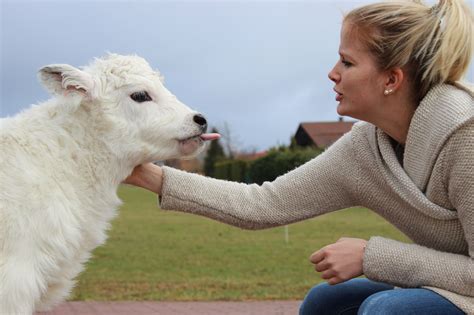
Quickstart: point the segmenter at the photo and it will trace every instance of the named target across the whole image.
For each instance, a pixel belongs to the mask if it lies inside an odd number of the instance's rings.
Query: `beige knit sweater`
[[[402,287],[426,287],[437,292],[451,301],[468,314],[474,314],[474,95],[473,90],[461,85],[439,85],[430,90],[417,109],[411,122],[405,147],[403,169],[398,161],[389,138],[383,131],[368,123],[363,122],[355,124],[353,129],[316,158],[271,182],[267,182],[259,186],[217,180],[165,167],[161,203],[162,208],[194,213],[247,229],[257,229],[278,226],[314,217],[329,212],[353,206],[363,206],[371,209],[385,218],[412,239],[415,244],[407,244],[377,236],[370,238],[365,251],[363,266],[364,273],[368,278]]]

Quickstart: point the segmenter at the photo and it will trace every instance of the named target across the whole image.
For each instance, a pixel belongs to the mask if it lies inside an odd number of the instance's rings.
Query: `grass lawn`
[[[279,299],[301,299],[312,285],[321,281],[308,259],[311,253],[343,236],[364,238],[368,239],[372,235],[380,235],[404,241],[408,240],[380,217],[365,209],[353,208],[325,215],[289,226],[289,243],[285,242],[284,227],[259,231],[247,231],[225,225],[205,218],[183,213],[158,210],[155,195],[133,187],[121,187],[119,195],[124,202],[119,215],[113,222],[106,245],[95,250],[83,273],[79,276],[77,285],[72,295],[71,300],[256,300]]]

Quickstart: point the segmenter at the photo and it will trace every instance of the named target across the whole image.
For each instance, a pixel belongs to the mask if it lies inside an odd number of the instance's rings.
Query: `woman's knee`
[[[393,297],[390,293],[392,292],[379,292],[368,297],[361,305],[358,312],[358,315],[363,315],[376,314],[378,313],[386,315],[397,314],[397,312],[402,311],[397,306],[399,303],[398,299]]]
[[[376,283],[366,279],[354,279],[335,285],[330,285],[326,283],[319,284],[311,289],[306,296],[300,308],[300,315],[313,314],[348,314],[356,311],[358,307],[367,296],[384,289],[391,289],[392,287],[384,284]]]
[[[319,284],[311,289],[306,296],[300,308],[300,315],[313,314],[356,314],[361,303],[369,296],[377,292],[394,289],[392,288],[394,287],[383,283],[374,282],[364,278],[357,278],[335,285],[330,285],[326,283]]]
[[[334,295],[338,292],[332,286],[326,283],[322,283],[315,286],[308,292],[303,301],[300,307],[299,315],[320,314],[328,313],[323,310],[328,309],[335,299]]]
[[[446,299],[432,291],[424,289],[398,289],[394,290],[376,293],[367,298],[361,305],[359,309],[358,315],[380,314],[389,315],[407,315],[414,314],[418,315],[422,314],[439,315],[443,314],[444,315],[459,315],[464,314],[460,309]]]

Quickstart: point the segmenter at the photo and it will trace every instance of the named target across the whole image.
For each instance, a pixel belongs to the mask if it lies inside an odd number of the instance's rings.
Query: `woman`
[[[137,168],[127,182],[154,191],[161,196],[161,207],[199,214],[233,225],[250,229],[266,228],[291,223],[352,206],[368,207],[384,217],[412,239],[415,244],[407,244],[381,237],[373,237],[367,240],[345,238],[316,251],[310,259],[327,283],[314,287],[307,295],[299,311],[303,314],[474,314],[474,95],[472,90],[458,82],[466,71],[472,56],[473,42],[473,15],[462,0],[442,0],[431,8],[416,1],[400,3],[388,2],[369,5],[353,10],[344,18],[339,53],[341,57],[328,76],[334,82],[339,114],[363,120],[317,158],[273,181],[259,186],[221,181],[168,168],[145,165]],[[353,279],[363,274],[369,279]]]

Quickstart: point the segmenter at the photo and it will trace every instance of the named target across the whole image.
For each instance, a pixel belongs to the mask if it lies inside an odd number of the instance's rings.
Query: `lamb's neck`
[[[128,156],[125,152],[122,154],[117,152],[124,152],[117,149],[117,144],[109,140],[105,134],[96,138],[90,138],[91,140],[88,146],[88,153],[91,159],[93,171],[97,178],[96,183],[99,185],[112,185],[116,189],[120,184],[133,170],[134,166],[138,165],[138,162],[134,163],[132,158]],[[95,163],[94,163],[97,159],[101,159]]]
[[[114,125],[109,121],[99,112],[91,112],[89,107],[81,106],[72,113],[68,113],[65,117],[57,120],[61,128],[67,133],[77,149],[78,160],[76,162],[81,170],[81,176],[96,187],[101,185],[104,188],[116,190],[119,185],[133,170],[133,163],[126,163],[126,156],[120,156],[116,148],[117,144],[111,141],[109,135],[114,132]]]

